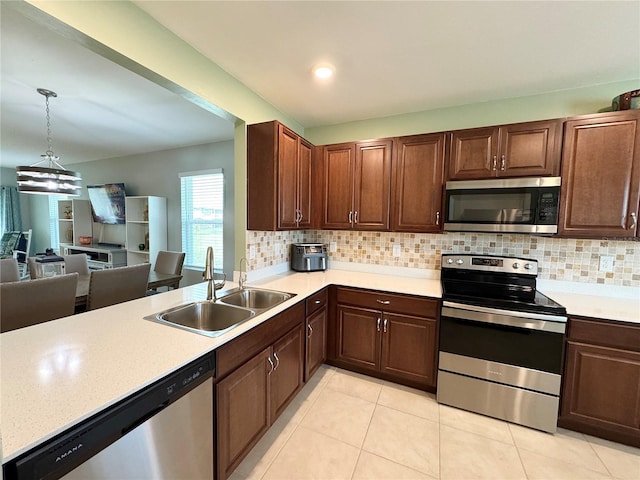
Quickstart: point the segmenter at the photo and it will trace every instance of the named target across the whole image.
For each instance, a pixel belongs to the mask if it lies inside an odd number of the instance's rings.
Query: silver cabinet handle
[[[383,305],[389,305],[390,303],[390,301],[388,300],[384,300],[376,299],[376,302]]]
[[[269,376],[274,370],[275,369],[273,361],[272,361],[270,356],[268,357],[268,361],[269,363],[271,368],[269,372],[268,373]]]
[[[276,361],[276,363],[274,369],[275,371],[278,367],[280,362],[279,363],[279,359],[276,352],[274,352],[273,355]]]
[[[298,223],[300,223],[301,222],[303,218],[303,214],[301,210],[299,210],[299,216]]]
[[[387,330],[388,320],[389,319],[385,318],[383,324],[383,333],[387,333]]]
[[[307,324],[308,329],[308,333],[307,337],[310,338],[311,338],[312,334],[313,334],[313,330],[311,324]]]
[[[320,304],[321,302],[321,300],[315,300],[314,304],[315,303],[316,304]]]
[[[501,171],[505,171],[506,169],[506,158],[504,154],[501,157]]]
[[[355,211],[354,218],[354,223],[358,223],[358,211]]]
[[[377,329],[378,333],[380,331],[381,323],[381,319],[379,316],[377,319]]]
[[[635,212],[633,212],[630,214],[632,221],[632,225],[628,228],[631,230],[635,229],[637,225],[637,216]]]
[[[440,213],[438,210],[436,213],[436,225],[440,225]]]
[[[354,212],[350,211],[348,217],[348,221],[351,225],[353,222],[353,213]]]
[[[495,171],[497,170],[497,157],[495,154],[493,157],[493,165],[492,170]]]

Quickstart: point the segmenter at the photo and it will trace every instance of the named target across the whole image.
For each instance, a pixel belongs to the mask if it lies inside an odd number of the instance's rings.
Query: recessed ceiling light
[[[322,79],[326,79],[331,77],[334,75],[335,69],[332,65],[328,64],[319,64],[313,67],[313,71],[314,75],[318,78]]]

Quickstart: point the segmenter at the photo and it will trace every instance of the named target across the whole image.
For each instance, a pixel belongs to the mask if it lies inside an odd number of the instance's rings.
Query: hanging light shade
[[[49,103],[49,97],[57,97],[56,93],[47,89],[38,88],[37,92],[45,96],[47,128],[47,140],[48,148],[45,154],[41,155],[42,160],[30,166],[20,166],[16,167],[18,191],[25,193],[38,194],[59,194],[75,196],[80,195],[81,185],[81,177],[80,173],[67,170],[58,162],[59,157],[55,155],[52,149],[50,120]]]

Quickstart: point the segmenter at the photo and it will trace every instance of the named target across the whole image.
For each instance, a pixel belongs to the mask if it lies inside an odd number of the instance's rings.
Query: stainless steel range
[[[511,257],[461,254],[443,254],[441,276],[443,305],[441,313],[437,394],[438,402],[550,432],[556,432],[567,316],[565,308],[536,290],[538,264],[536,260]]]

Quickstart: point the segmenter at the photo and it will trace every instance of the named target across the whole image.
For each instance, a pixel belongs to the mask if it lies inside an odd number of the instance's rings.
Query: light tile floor
[[[234,472],[231,479],[299,480],[308,479],[332,480],[349,479],[387,480],[412,479],[442,480],[501,479],[569,480],[598,479],[640,480],[640,450],[562,429],[553,435],[438,404],[432,394],[323,365],[267,433]]]

